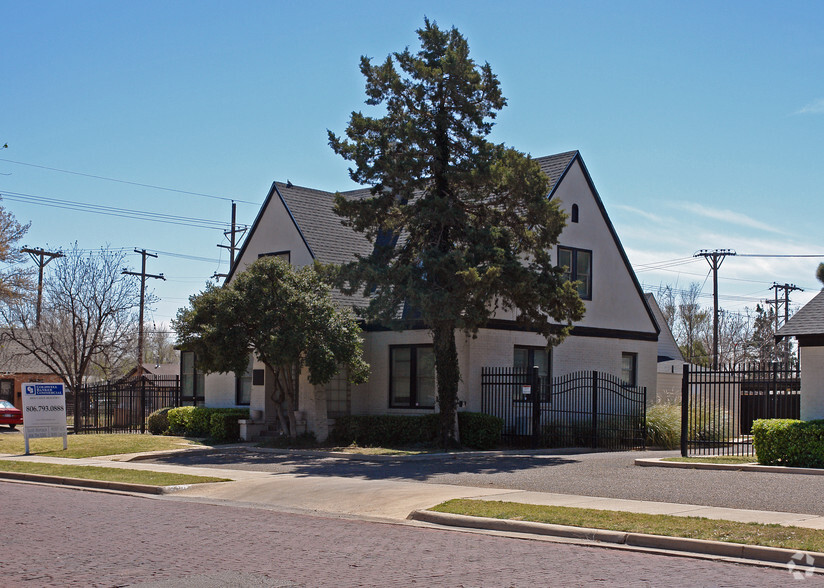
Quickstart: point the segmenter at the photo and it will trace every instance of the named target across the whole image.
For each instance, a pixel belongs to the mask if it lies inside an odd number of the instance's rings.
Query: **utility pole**
[[[59,252],[48,252],[40,248],[33,249],[25,247],[20,252],[28,253],[38,266],[39,271],[38,278],[38,291],[36,311],[36,326],[39,328],[40,324],[42,301],[42,293],[44,277],[44,269],[47,264],[55,258],[59,258],[65,256]]]
[[[135,248],[134,252],[142,255],[142,264],[140,273],[123,270],[122,274],[126,275],[139,276],[141,280],[139,315],[138,352],[138,375],[142,369],[143,359],[144,314],[145,294],[145,284],[147,278],[160,279],[166,281],[163,273],[155,275],[146,273],[146,258],[149,257],[157,258],[157,254],[148,253],[145,249],[139,250]]]
[[[704,257],[709,264],[713,272],[713,299],[714,303],[713,324],[713,369],[718,370],[719,342],[718,330],[719,326],[718,289],[717,273],[726,256],[736,256],[736,251],[728,249],[722,249],[713,251],[701,250],[694,254],[694,257]]]
[[[789,318],[789,294],[793,291],[803,291],[803,289],[793,284],[786,284],[780,285],[774,282],[770,289],[775,290],[775,299],[772,301],[775,306],[775,331],[777,332],[781,325],[786,323]],[[785,338],[783,343],[784,359],[785,363],[789,364],[789,339]],[[784,312],[783,321],[779,324],[780,307],[783,303]],[[779,290],[783,290],[783,300],[779,300]]]
[[[238,228],[236,221],[236,202],[232,201],[231,206],[231,226],[230,230],[224,232],[224,236],[229,239],[229,245],[219,244],[216,246],[230,251],[230,271],[234,265],[238,242],[240,238],[244,235],[247,227]],[[228,274],[223,274],[215,273],[212,278],[228,277]]]

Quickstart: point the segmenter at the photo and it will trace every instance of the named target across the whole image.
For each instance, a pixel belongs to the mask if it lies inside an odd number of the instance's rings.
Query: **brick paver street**
[[[794,582],[787,570],[745,566],[737,564],[416,527],[282,513],[274,511],[82,491],[56,487],[0,482],[4,527],[0,537],[1,584],[6,587],[155,585],[160,586],[203,586],[203,576],[233,578],[237,586],[668,586],[780,586]],[[818,576],[794,583],[799,586],[824,585],[824,578]]]

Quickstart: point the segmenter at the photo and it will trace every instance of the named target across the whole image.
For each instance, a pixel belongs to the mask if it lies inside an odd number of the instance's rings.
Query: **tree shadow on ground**
[[[426,481],[433,477],[443,475],[484,475],[514,473],[532,469],[573,464],[579,461],[574,456],[562,455],[519,454],[513,455],[463,455],[459,453],[449,455],[381,457],[358,456],[357,458],[328,456],[320,457],[294,453],[286,454],[240,449],[217,449],[213,451],[160,457],[149,461],[159,463],[206,467],[262,471],[274,473],[286,473],[301,476],[337,476],[379,480],[393,479],[400,480]]]

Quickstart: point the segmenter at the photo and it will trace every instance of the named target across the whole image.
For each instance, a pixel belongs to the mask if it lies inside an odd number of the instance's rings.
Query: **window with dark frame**
[[[269,257],[280,257],[286,261],[286,262],[291,263],[290,258],[291,254],[289,250],[284,251],[262,253],[258,255],[258,258]]]
[[[577,204],[573,204],[571,208],[571,212],[570,219],[572,223],[578,223],[579,221],[579,208]]]
[[[513,367],[518,370],[523,370],[527,373],[531,373],[531,369],[536,366],[538,367],[538,374],[543,383],[542,398],[546,398],[546,388],[549,384],[549,376],[551,376],[551,352],[545,347],[515,345],[513,355]],[[524,401],[527,398],[519,398]]]
[[[186,406],[196,406],[205,402],[205,375],[199,372],[196,367],[195,360],[195,353],[191,351],[181,351],[181,373],[180,377],[181,389],[181,405]]]
[[[559,246],[558,251],[558,266],[567,267],[563,277],[569,281],[578,281],[578,292],[580,297],[585,300],[592,300],[592,251],[588,250]]]
[[[632,386],[637,386],[637,353],[624,352],[622,355],[621,378],[622,380]]]
[[[402,346],[390,346],[390,393],[389,404],[390,408],[434,408],[436,395],[434,350],[432,345],[404,345]]]
[[[333,419],[349,415],[351,411],[350,406],[351,401],[350,396],[350,386],[348,380],[348,369],[343,365],[332,379],[324,385],[326,396],[327,414],[327,418]]]
[[[254,360],[254,355],[250,355],[246,372],[240,377],[236,377],[236,404],[243,406],[250,405],[251,397],[251,390],[253,382]]]

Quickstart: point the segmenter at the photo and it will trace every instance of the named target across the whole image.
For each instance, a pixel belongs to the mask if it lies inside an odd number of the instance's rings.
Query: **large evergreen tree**
[[[347,293],[362,291],[371,298],[365,316],[397,328],[408,327],[413,320],[421,321],[432,331],[443,444],[453,438],[459,374],[455,330],[474,333],[500,309],[516,309],[519,323],[546,336],[550,346],[559,343],[585,311],[574,284],[564,282],[563,269],[553,264],[551,254],[566,220],[556,201],[548,199],[549,181],[536,162],[521,152],[487,140],[497,113],[506,103],[489,63],[479,66],[470,57],[467,41],[457,29],[443,30],[427,19],[418,33],[421,51],[393,53],[380,65],[363,56],[360,69],[366,80],[367,104],[377,109],[379,117],[353,112],[344,139],[329,132],[330,147],[353,164],[349,174],[355,182],[371,186],[370,198],[348,200],[338,194],[335,208],[346,224],[365,234],[374,245],[373,253],[341,267],[339,283]]]

